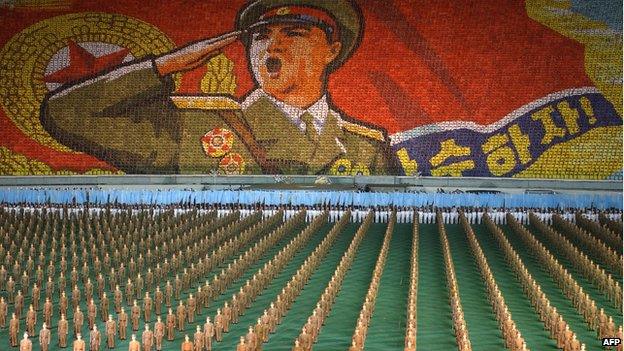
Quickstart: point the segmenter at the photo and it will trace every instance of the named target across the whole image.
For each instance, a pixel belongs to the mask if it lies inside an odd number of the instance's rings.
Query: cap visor
[[[245,29],[246,32],[252,31],[257,28],[272,24],[285,23],[301,24],[320,27],[321,29],[326,30],[321,25],[321,23],[300,18],[284,17],[283,18],[277,17],[267,19],[256,22]]]

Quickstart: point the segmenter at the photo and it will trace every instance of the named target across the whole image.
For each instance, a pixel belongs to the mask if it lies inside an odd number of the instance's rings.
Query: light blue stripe
[[[23,203],[46,203],[67,204],[75,202],[81,204],[89,202],[93,204],[119,203],[124,204],[168,204],[191,203],[226,204],[230,203],[278,205],[282,204],[303,205],[309,206],[326,204],[344,206],[410,206],[417,207],[433,205],[439,207],[487,207],[570,208],[583,208],[594,207],[600,209],[616,208],[622,209],[622,193],[608,194],[604,193],[598,194],[474,194],[462,193],[458,194],[440,193],[365,193],[349,191],[233,191],[229,190],[207,191],[167,190],[101,190],[1,189],[0,194],[0,202],[12,204]]]

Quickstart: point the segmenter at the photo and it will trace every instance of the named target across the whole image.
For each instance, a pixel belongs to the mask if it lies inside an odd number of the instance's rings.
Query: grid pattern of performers
[[[387,223],[384,238],[370,282],[351,340],[350,351],[364,350],[370,318],[374,313],[378,290],[395,224],[411,224],[410,268],[405,325],[405,351],[415,351],[417,342],[418,238],[420,224],[437,224],[444,256],[446,279],[457,346],[461,350],[471,350],[470,336],[466,327],[452,255],[445,230],[445,224],[460,224],[468,240],[470,250],[486,287],[488,298],[508,349],[522,351],[528,348],[516,325],[470,225],[484,224],[492,234],[544,325],[560,349],[578,351],[585,348],[530,275],[498,226],[508,225],[538,257],[546,269],[598,337],[622,337],[622,327],[616,325],[618,316],[610,316],[582,289],[542,242],[561,253],[618,308],[622,305],[621,283],[610,272],[622,275],[622,211],[480,208],[336,207],[204,205],[83,207],[79,206],[22,204],[0,206],[0,329],[8,328],[8,339],[0,342],[23,351],[31,351],[34,342],[44,351],[54,344],[61,348],[72,347],[74,351],[114,349],[119,341],[129,339],[129,351],[160,351],[169,342],[184,351],[212,351],[299,250],[327,223],[331,223],[331,229],[270,304],[240,338],[236,351],[260,351],[289,310],[347,223],[356,223],[359,227],[317,303],[292,344],[293,351],[312,350],[360,245],[372,223]],[[220,305],[214,316],[205,316],[205,311],[278,243],[283,241],[287,243]]]

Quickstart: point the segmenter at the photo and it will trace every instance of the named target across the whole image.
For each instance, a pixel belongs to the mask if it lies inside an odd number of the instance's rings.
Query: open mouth
[[[278,76],[282,66],[282,61],[278,58],[272,57],[268,57],[265,63],[267,70],[268,73],[271,78],[275,78]]]

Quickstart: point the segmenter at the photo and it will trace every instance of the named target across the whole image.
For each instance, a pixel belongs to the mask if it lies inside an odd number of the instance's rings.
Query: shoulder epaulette
[[[379,130],[364,126],[359,124],[343,121],[341,126],[346,130],[352,133],[370,138],[382,142],[386,140],[383,133]]]
[[[240,104],[231,97],[223,96],[195,96],[173,95],[170,97],[172,101],[178,108],[185,109],[219,110],[240,110],[241,108]]]

